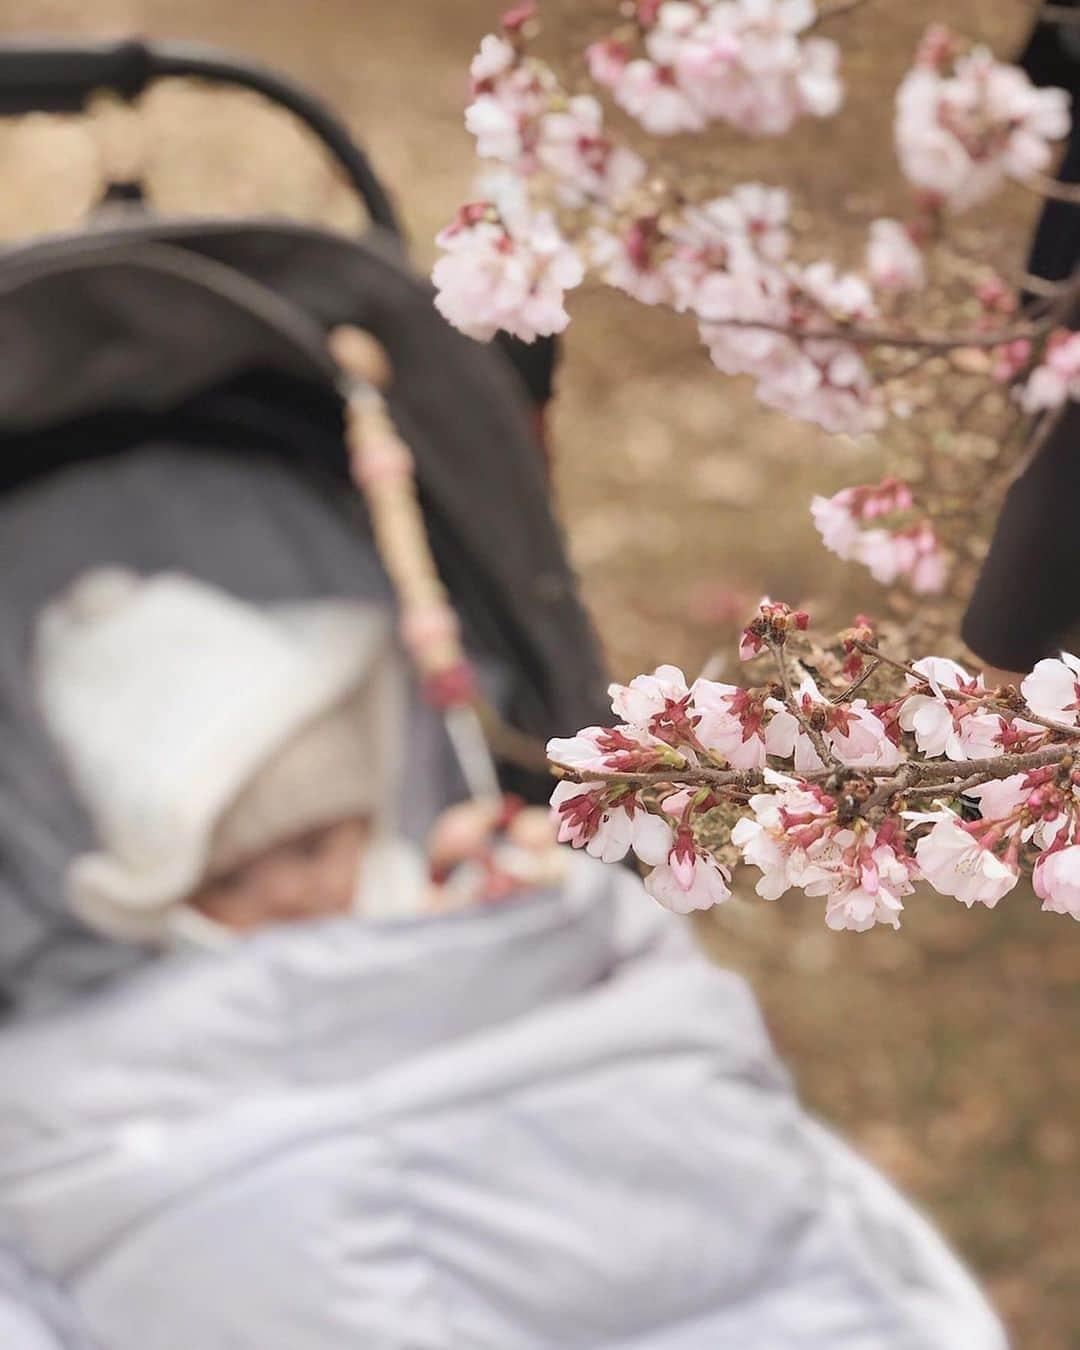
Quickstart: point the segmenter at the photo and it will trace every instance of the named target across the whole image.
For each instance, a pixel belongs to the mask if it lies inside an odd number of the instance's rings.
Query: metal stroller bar
[[[15,115],[32,111],[77,112],[94,91],[105,88],[130,101],[155,79],[166,77],[195,77],[238,86],[255,91],[296,115],[317,134],[345,171],[348,180],[361,197],[373,223],[400,237],[401,227],[391,201],[363,151],[356,144],[344,126],[322,101],[301,87],[259,65],[202,44],[179,42],[145,43],[134,39],[117,42],[76,42],[41,40],[17,40],[0,43],[0,114]]]

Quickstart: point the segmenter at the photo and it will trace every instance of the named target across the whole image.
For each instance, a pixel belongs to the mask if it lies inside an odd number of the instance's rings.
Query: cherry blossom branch
[[[769,332],[802,340],[833,340],[857,344],[921,349],[931,353],[941,353],[963,348],[994,348],[1025,340],[1035,340],[1050,333],[1057,324],[1057,320],[1051,315],[1037,322],[1010,326],[994,330],[977,330],[960,333],[930,332],[903,332],[872,328],[855,323],[823,328],[810,328],[797,324],[785,324],[751,318],[729,318],[711,321],[717,327],[743,328]],[[1067,292],[1070,300],[1080,295],[1080,283],[1072,281]]]
[[[940,690],[941,696],[950,702],[976,703],[990,710],[1013,716],[1020,716],[1025,720],[1052,732],[1080,741],[1080,729],[1036,714],[1021,702],[1020,706],[1001,700],[994,691],[978,692],[960,691],[943,684]],[[852,644],[857,650],[907,675],[920,685],[929,687],[930,683],[926,675],[912,665],[888,656],[873,644],[860,639],[853,639]]]
[[[1080,728],[1056,720],[1056,711],[1070,713],[1080,681],[1080,660],[1068,654],[1042,663],[1004,698],[946,657],[924,657],[915,665],[884,654],[870,639],[870,621],[861,618],[822,649],[811,645],[812,670],[838,646],[854,661],[869,656],[875,670],[904,676],[900,692],[873,705],[849,695],[845,707],[825,698],[809,674],[795,690],[789,644],[808,628],[807,614],[767,600],[741,636],[740,653],[745,660],[768,647],[780,680],[745,690],[701,677],[692,684],[672,665],[611,688],[612,708],[621,722],[550,742],[547,750],[560,780],[551,798],[561,841],[613,862],[631,850],[649,868],[645,888],[659,902],[683,913],[721,903],[730,896],[728,866],[735,855],[762,873],[756,890],[770,901],[795,886],[825,899],[828,926],[863,931],[879,923],[897,927],[903,899],[922,878],[941,894],[993,906],[1013,887],[1028,864],[1043,907],[1080,918]]]
[[[1064,183],[1047,175],[1036,174],[1018,180],[1023,187],[1045,199],[1067,204],[1080,205],[1080,184]],[[1080,22],[1080,15],[1073,21]]]
[[[831,703],[836,704],[845,702],[864,684],[871,678],[880,667],[881,660],[872,660],[862,671],[846,688],[831,697]]]
[[[560,777],[570,782],[610,786],[663,787],[685,786],[724,789],[729,787],[748,792],[769,786],[764,772],[755,770],[719,770],[697,765],[650,771],[627,771],[582,769],[552,762]],[[863,783],[888,790],[881,803],[900,790],[940,793],[953,788],[959,765],[950,761],[906,760],[900,770],[886,774],[879,770],[858,769],[840,764],[835,768],[799,772],[798,779],[806,783],[827,785],[838,780],[846,784]],[[1080,733],[1073,729],[1073,742],[1047,745],[1033,751],[967,760],[961,765],[965,773],[956,790],[1065,762],[1080,749]]]
[[[1063,419],[1069,403],[1062,403],[1058,408],[1047,411],[1042,416],[1024,448],[1023,453],[1011,467],[999,487],[1001,491],[1006,490],[1025,473],[1034,462],[1050,437]]]
[[[869,0],[837,0],[837,2],[819,11],[813,23],[809,25],[808,32],[831,20],[849,15],[864,6]]]

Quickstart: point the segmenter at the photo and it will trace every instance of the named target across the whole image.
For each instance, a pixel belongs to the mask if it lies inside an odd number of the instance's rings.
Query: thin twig
[[[1046,412],[1039,421],[1022,455],[1011,468],[1007,476],[999,486],[1002,490],[1008,490],[1016,480],[1022,476],[1035,460],[1051,435],[1064,417],[1069,403],[1065,402],[1055,409]]]
[[[803,341],[817,340],[846,342],[850,344],[920,349],[932,352],[944,352],[964,348],[995,348],[1023,339],[1034,340],[1050,332],[1056,325],[1056,319],[1047,317],[1034,324],[1027,323],[991,330],[978,330],[953,334],[942,332],[906,332],[872,328],[856,324],[836,325],[829,327],[807,327],[755,319],[730,317],[725,319],[708,319],[708,326],[754,329],[779,334]],[[1075,295],[1075,283],[1069,295]]]
[[[1064,183],[1048,175],[1036,174],[1017,180],[1024,188],[1045,199],[1072,205],[1080,205],[1080,184]],[[1080,22],[1080,14],[1073,21]]]
[[[830,702],[837,704],[847,701],[866,681],[870,679],[880,666],[880,661],[874,660],[863,669],[862,673],[843,690],[831,697]]]
[[[1023,719],[1057,734],[1066,736],[1074,740],[1080,739],[1080,728],[1063,724],[1036,714],[1024,705],[1019,708],[997,699],[991,690],[984,695],[977,693],[966,693],[946,685],[938,685],[941,695],[947,701],[953,702],[976,703],[990,711],[994,711]],[[909,676],[921,684],[930,685],[929,678],[910,664],[888,656],[870,643],[856,639],[853,644],[858,650]]]
[[[784,702],[810,741],[818,757],[824,765],[832,766],[834,771],[843,768],[842,763],[828,746],[821,731],[813,726],[793,688],[783,647],[780,643],[766,635],[765,642],[772,655],[780,677],[784,695]]]
[[[815,28],[833,19],[847,16],[864,5],[869,0],[837,0],[837,2],[821,10],[809,28]]]

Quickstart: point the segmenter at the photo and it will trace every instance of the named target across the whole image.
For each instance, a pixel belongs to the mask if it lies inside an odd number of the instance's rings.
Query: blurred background
[[[1072,1038],[1080,1029],[1080,927],[1041,916],[1029,891],[1016,891],[998,912],[968,912],[939,898],[912,897],[901,932],[830,933],[814,902],[737,900],[702,924],[702,938],[720,960],[749,974],[805,1100],[921,1202],[983,1278],[1023,1350],[1061,1350],[1080,1345],[1080,1066]],[[606,290],[576,294],[550,423],[560,513],[614,674],[623,678],[667,660],[695,675],[716,651],[725,653],[763,592],[806,607],[826,625],[875,606],[875,591],[822,549],[809,521],[809,497],[875,473],[871,452],[759,409],[743,385],[715,374],[689,323],[638,307]],[[462,122],[469,58],[498,12],[490,0],[401,0],[392,6],[353,0],[232,0],[2,0],[0,32],[188,37],[227,46],[297,77],[337,107],[395,194],[420,269],[431,264],[434,234],[467,194],[476,164]],[[1019,0],[952,0],[948,7],[912,0],[868,5],[843,30],[849,105],[836,121],[799,127],[781,146],[722,144],[725,175],[788,185],[798,210],[827,223],[827,238],[842,255],[847,225],[899,210],[890,139],[891,94],[927,21],[940,17],[1005,54],[1020,50],[1033,9]],[[249,96],[172,82],[156,86],[137,110],[154,203],[168,211],[275,212],[351,227],[359,211],[317,143],[286,115]],[[98,194],[103,155],[125,153],[128,115],[104,109],[91,119],[36,117],[0,123],[0,237],[8,241],[77,224]],[[1036,203],[1015,190],[964,230],[964,251],[1014,271],[1025,254]],[[571,3],[549,5],[548,42],[571,41]]]

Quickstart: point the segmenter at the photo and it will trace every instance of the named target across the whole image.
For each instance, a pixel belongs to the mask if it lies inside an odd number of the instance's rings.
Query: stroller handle
[[[107,89],[130,101],[155,79],[165,77],[195,77],[248,88],[286,108],[309,126],[333,154],[365,205],[372,222],[399,237],[402,230],[389,197],[362,150],[330,108],[305,89],[267,69],[210,46],[195,43],[128,40],[113,42],[75,42],[40,40],[0,41],[0,116],[36,111],[78,112],[95,90]]]

